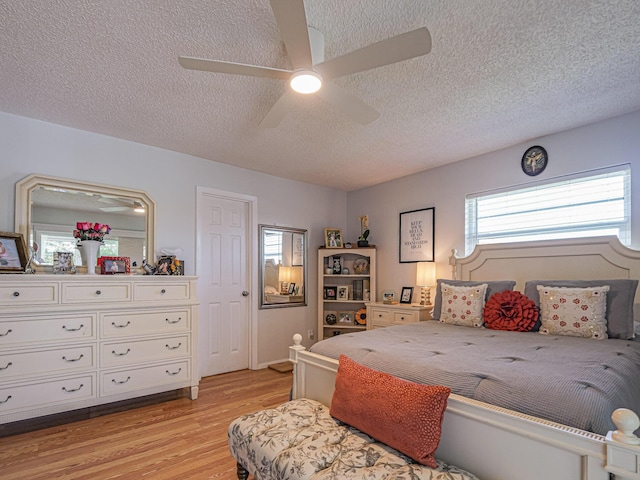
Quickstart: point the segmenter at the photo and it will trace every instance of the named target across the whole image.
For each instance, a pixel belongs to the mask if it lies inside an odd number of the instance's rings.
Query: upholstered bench
[[[331,416],[329,408],[314,400],[298,399],[284,404],[276,408],[245,415],[237,419],[229,426],[228,433],[230,450],[238,465],[238,479],[246,480],[251,473],[258,480],[346,479],[379,480],[427,480],[478,480],[476,476],[465,471],[437,460],[435,469],[418,463],[401,453]]]

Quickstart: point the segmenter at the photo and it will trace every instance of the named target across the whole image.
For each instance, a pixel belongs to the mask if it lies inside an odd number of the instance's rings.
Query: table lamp
[[[436,284],[436,268],[435,262],[417,262],[416,284],[421,287],[421,305],[431,305],[430,292],[430,288]]]

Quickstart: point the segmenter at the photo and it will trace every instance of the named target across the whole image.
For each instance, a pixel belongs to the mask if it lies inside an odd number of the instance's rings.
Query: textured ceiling
[[[184,70],[177,62],[178,55],[208,58],[282,68],[290,67],[268,0],[50,0],[44,1],[0,0],[0,110],[151,145],[296,180],[340,188],[349,191],[522,142],[533,138],[640,109],[640,0],[305,0],[308,23],[324,34],[326,60],[423,25],[429,28],[434,43],[430,55],[342,78],[334,81],[378,110],[382,116],[371,125],[361,126],[318,98],[300,97],[294,111],[275,129],[258,129],[259,122],[287,87],[284,81]]]

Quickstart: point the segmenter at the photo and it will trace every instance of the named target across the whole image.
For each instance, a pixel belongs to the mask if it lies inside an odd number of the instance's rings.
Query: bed
[[[299,345],[291,347],[291,359],[294,364],[294,397],[312,398],[328,405],[332,396],[338,355],[342,353],[370,367],[418,382],[451,386],[452,390],[444,420],[442,437],[437,457],[466,469],[485,479],[519,479],[606,480],[611,472],[626,474],[616,478],[640,478],[640,448],[611,442],[611,431],[616,429],[610,415],[621,406],[640,412],[640,341],[631,338],[634,324],[617,338],[598,339],[524,332],[489,330],[432,321],[341,336],[320,342],[307,351]],[[611,285],[616,280],[640,279],[640,253],[624,247],[614,236],[581,239],[487,245],[479,247],[468,257],[454,260],[454,273],[458,280],[482,282],[514,280],[514,290],[532,292],[530,282],[534,280],[608,280]],[[628,303],[631,315],[640,311],[635,286]],[[589,352],[584,367],[571,363],[574,353]],[[453,371],[447,369],[455,357],[463,359]],[[519,389],[513,387],[518,376],[528,379]],[[620,296],[612,290],[609,301]],[[548,408],[567,404],[569,408]]]

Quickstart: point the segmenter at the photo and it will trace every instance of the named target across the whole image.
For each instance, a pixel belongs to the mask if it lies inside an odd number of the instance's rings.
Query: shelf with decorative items
[[[366,303],[376,300],[376,250],[373,246],[364,248],[319,248],[318,258],[318,340],[341,334],[367,330]]]

